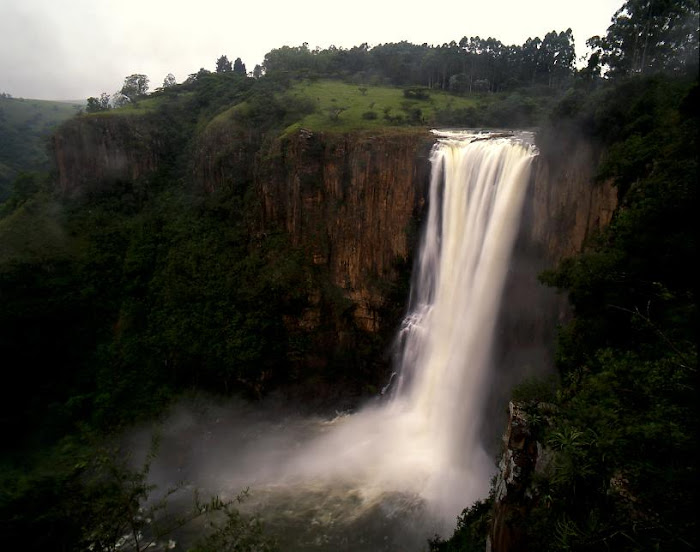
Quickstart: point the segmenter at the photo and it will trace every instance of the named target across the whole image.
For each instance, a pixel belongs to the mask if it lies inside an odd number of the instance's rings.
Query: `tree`
[[[247,74],[246,67],[244,63],[242,61],[240,57],[234,61],[233,67],[233,71],[234,73],[239,75],[246,76]]]
[[[226,55],[223,55],[217,59],[216,64],[216,73],[232,72],[232,64],[229,60]]]
[[[110,110],[110,94],[102,93],[99,98],[93,97],[89,97],[87,100],[86,113],[92,113]]]
[[[173,74],[172,73],[168,73],[163,82],[162,88],[170,88],[176,85],[176,80]]]
[[[659,70],[667,70],[676,71],[685,67],[697,67],[698,59],[698,19],[700,12],[697,0],[628,0],[613,16],[611,25],[599,43],[604,54],[601,61],[609,66],[611,73],[624,75]]]
[[[542,75],[543,83],[545,79],[548,86],[559,84],[572,74],[575,56],[573,35],[571,29],[567,29],[567,31],[558,33],[554,31],[547,33],[539,49],[539,70]]]
[[[124,96],[128,97],[129,102],[134,103],[141,97],[146,95],[149,88],[149,80],[147,76],[143,74],[133,74],[125,78],[124,83],[120,92]]]
[[[130,103],[129,98],[120,91],[116,91],[112,96],[112,103],[113,107],[118,108],[126,105]]]
[[[338,121],[339,119],[340,114],[348,109],[347,107],[341,106],[332,106],[328,108],[327,107],[327,111],[331,120],[334,121]]]
[[[253,77],[257,79],[258,78],[260,78],[263,74],[263,69],[261,65],[257,64],[256,64],[253,71]]]
[[[190,74],[186,80],[185,79],[185,84],[191,84],[211,74],[211,72],[205,68],[201,68],[198,72]]]

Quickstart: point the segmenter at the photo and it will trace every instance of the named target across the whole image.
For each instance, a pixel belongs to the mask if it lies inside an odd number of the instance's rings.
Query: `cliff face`
[[[352,339],[344,338],[353,327],[372,333],[391,330],[397,320],[381,320],[389,289],[406,272],[426,195],[430,171],[429,154],[435,137],[421,129],[346,133],[313,133],[303,130],[283,138],[267,140],[257,131],[237,124],[233,117],[221,115],[210,122],[191,142],[187,153],[167,135],[169,131],[147,116],[106,115],[77,118],[60,127],[53,140],[59,187],[67,195],[74,195],[122,181],[146,180],[157,172],[175,150],[185,157],[194,185],[210,192],[224,186],[256,192],[262,235],[269,229],[284,229],[292,245],[303,251],[311,270],[323,275],[309,295],[310,306],[299,320],[287,320],[288,326],[312,335],[327,332],[314,348],[321,353],[343,341],[352,348]],[[567,300],[537,283],[537,273],[579,250],[588,234],[608,223],[616,205],[616,191],[607,183],[592,183],[599,152],[584,140],[573,138],[540,144],[541,154],[535,161],[510,277],[506,284],[504,303],[495,350],[502,356],[495,361],[505,382],[537,372],[536,366],[550,365],[556,325],[568,315]],[[345,320],[327,314],[328,291],[320,288],[327,283],[342,297]],[[495,412],[499,412],[508,390],[506,385],[495,385],[491,402]],[[522,313],[517,317],[507,317],[507,311]],[[484,431],[493,434],[500,430],[492,426]],[[490,418],[496,426],[501,422],[497,415]]]
[[[148,118],[105,115],[98,115],[73,119],[61,126],[52,139],[52,147],[58,175],[58,186],[65,195],[74,195],[105,188],[118,181],[133,181],[147,177],[157,169],[163,149],[163,141],[157,128]]]
[[[617,192],[610,182],[595,182],[595,174],[600,158],[600,153],[589,141],[576,137],[563,137],[556,146],[549,143],[542,144],[541,155],[536,159],[533,183],[526,213],[529,225],[528,237],[540,250],[549,263],[555,263],[562,258],[580,252],[584,242],[593,232],[607,226],[617,205]]]
[[[609,181],[595,182],[595,175],[601,153],[588,141],[573,136],[562,136],[555,144],[549,139],[542,140],[540,155],[535,160],[532,178],[525,205],[520,235],[515,249],[511,275],[506,285],[499,325],[497,369],[503,381],[518,382],[529,376],[543,376],[554,367],[553,357],[558,325],[565,323],[571,315],[567,297],[538,283],[537,276],[542,270],[553,268],[562,259],[580,252],[586,241],[592,234],[608,225],[617,206],[617,191]],[[519,405],[510,402],[507,421],[499,409],[509,395],[509,389],[493,390],[492,409],[499,414],[488,428],[488,434],[495,434],[505,425],[489,539],[491,552],[511,552],[529,549],[523,540],[523,524],[535,498],[534,475],[547,468],[547,451],[533,436],[527,415]]]
[[[422,130],[378,133],[314,134],[304,130],[261,147],[261,137],[249,130],[215,120],[195,139],[193,150],[193,176],[198,185],[210,191],[230,182],[243,186],[253,181],[262,203],[263,224],[279,224],[289,232],[293,245],[307,247],[315,264],[328,267],[333,281],[357,304],[356,318],[362,329],[375,330],[378,323],[374,309],[382,300],[369,282],[395,277],[395,261],[410,256],[407,230],[423,207],[430,169],[428,159],[433,136]],[[519,247],[530,248],[539,259],[540,269],[580,250],[585,239],[595,230],[607,225],[616,206],[616,190],[608,183],[592,182],[600,154],[585,140],[570,137],[555,146],[546,143],[534,164],[534,174],[526,202]],[[116,181],[131,181],[149,177],[158,169],[167,148],[165,131],[146,116],[105,115],[76,118],[63,125],[55,134],[52,141],[60,188],[67,196],[105,187]]]
[[[537,441],[528,415],[522,405],[510,402],[508,410],[509,414],[506,430],[503,437],[503,452],[499,465],[499,473],[496,478],[494,507],[492,515],[492,524],[488,539],[490,552],[523,552],[529,549],[528,544],[524,538],[527,515],[533,503],[537,498],[534,493],[533,484],[533,477],[550,469],[551,453]],[[540,404],[538,410],[541,417],[547,416],[550,405]]]
[[[422,206],[429,176],[428,158],[432,137],[423,131],[382,134],[315,134],[302,130],[291,138],[276,141],[259,161],[256,179],[263,206],[265,223],[280,223],[288,232],[294,245],[306,248],[315,265],[327,267],[332,281],[355,306],[353,317],[360,329],[372,332],[378,330],[380,323],[378,312],[384,300],[380,282],[397,279],[396,260],[405,260],[410,256],[409,230]]]

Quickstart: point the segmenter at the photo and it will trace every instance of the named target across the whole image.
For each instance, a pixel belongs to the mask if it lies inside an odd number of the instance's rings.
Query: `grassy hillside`
[[[201,130],[210,124],[232,119],[249,128],[288,134],[302,128],[314,131],[338,132],[403,127],[459,127],[522,128],[538,126],[557,97],[535,88],[503,93],[478,93],[459,95],[439,90],[413,86],[360,85],[341,80],[312,78],[235,80],[224,74],[207,74],[195,82],[178,86],[146,97],[134,104],[109,111],[110,115],[131,114],[144,114],[168,110],[180,112],[179,118],[197,117],[196,129]]]
[[[46,141],[54,129],[62,122],[75,115],[82,106],[78,103],[73,103],[0,97],[0,200],[6,199],[10,184],[20,171],[42,170],[48,167],[48,157],[46,149]]]
[[[496,99],[495,95],[483,94],[460,97],[442,91],[417,88],[405,88],[389,86],[360,86],[336,80],[305,80],[292,87],[289,93],[296,98],[304,97],[312,100],[315,104],[315,110],[287,129],[289,131],[301,127],[313,130],[336,130],[343,131],[361,129],[368,129],[407,124],[416,125],[433,125],[437,123],[440,111],[448,109],[484,109]]]

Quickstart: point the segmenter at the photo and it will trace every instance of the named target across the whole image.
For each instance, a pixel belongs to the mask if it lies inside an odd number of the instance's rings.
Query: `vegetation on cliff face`
[[[555,137],[567,132],[583,132],[601,144],[605,152],[597,171],[600,179],[613,179],[621,201],[609,226],[587,242],[583,252],[541,275],[542,281],[568,293],[574,318],[561,329],[558,348],[559,384],[531,382],[517,390],[515,397],[528,415],[533,433],[539,437],[541,460],[522,503],[513,505],[498,531],[518,539],[492,542],[493,550],[691,550],[697,547],[697,521],[694,512],[698,494],[697,448],[697,267],[691,260],[697,256],[696,232],[699,116],[698,105],[697,59],[665,58],[668,35],[681,37],[680,53],[697,47],[697,3],[664,3],[660,12],[649,2],[628,2],[616,15],[602,48],[616,78],[602,86],[573,88],[559,104],[545,133]],[[433,543],[434,550],[469,550],[485,541],[484,523],[474,508],[467,510],[452,540]],[[667,38],[650,33],[646,64],[630,30],[650,25]],[[688,9],[695,15],[694,31],[686,35],[663,23],[670,18],[683,26],[687,20],[668,15]]]
[[[7,199],[13,182],[20,172],[47,170],[50,166],[47,144],[50,136],[59,124],[72,117],[82,108],[80,104],[13,98],[3,93],[0,97],[0,202]]]
[[[697,84],[654,77],[625,82],[609,93],[594,121],[610,148],[600,168],[600,177],[614,178],[622,202],[610,226],[593,240],[580,256],[563,261],[556,270],[542,275],[545,282],[568,292],[575,318],[560,334],[559,363],[563,383],[554,401],[559,412],[543,430],[543,441],[556,452],[550,474],[538,485],[547,497],[534,506],[527,532],[533,543],[542,543],[544,535],[557,534],[556,541],[543,543],[554,549],[691,549],[697,541],[696,520],[692,512],[697,496],[697,387],[697,318],[695,288],[698,276],[696,265],[687,262],[698,254],[694,220],[697,208],[697,135],[698,129]]]

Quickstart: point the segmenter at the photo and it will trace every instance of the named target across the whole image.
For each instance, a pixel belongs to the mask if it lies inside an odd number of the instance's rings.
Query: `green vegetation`
[[[377,129],[400,125],[435,125],[438,113],[442,110],[452,109],[485,108],[492,100],[485,94],[477,96],[459,97],[437,90],[420,99],[406,99],[403,88],[384,86],[368,86],[362,91],[353,84],[335,80],[306,80],[292,86],[287,94],[298,100],[305,98],[316,102],[314,111],[287,128],[286,132],[290,133],[302,128],[317,131],[329,130],[336,131],[349,131],[363,129]],[[342,109],[336,117],[329,114],[329,110]],[[376,117],[366,117],[365,113],[375,113]]]
[[[181,541],[192,542],[191,552],[272,552],[277,549],[274,541],[264,534],[262,521],[256,516],[243,516],[236,507],[249,495],[245,489],[234,500],[223,500],[216,495],[204,500],[196,490],[191,494],[181,483],[167,489],[160,489],[147,480],[158,446],[158,439],[154,438],[150,451],[140,465],[128,451],[84,434],[82,439],[67,439],[58,447],[46,450],[34,470],[4,469],[0,499],[0,540],[5,545],[21,543],[24,550],[88,550],[98,552],[133,551],[183,549]],[[196,528],[197,537],[193,539],[187,534]]]
[[[483,552],[487,545],[486,538],[490,525],[490,513],[493,503],[493,497],[489,499],[475,502],[471,507],[467,508],[458,516],[457,523],[453,536],[447,541],[441,539],[437,536],[429,541],[429,552]]]
[[[697,548],[697,520],[694,512],[698,494],[697,451],[697,283],[695,218],[697,211],[698,137],[697,24],[687,33],[688,16],[697,21],[698,3],[629,1],[616,15],[605,40],[593,40],[602,49],[592,56],[593,65],[603,58],[616,78],[604,83],[584,79],[561,100],[540,140],[543,148],[554,148],[567,132],[583,133],[605,147],[597,178],[611,180],[617,188],[620,204],[609,226],[587,242],[583,252],[540,276],[543,282],[568,293],[575,318],[560,330],[557,361],[561,383],[529,381],[515,390],[514,397],[529,414],[533,431],[547,451],[547,459],[530,483],[527,503],[515,505],[519,513],[507,521],[523,536],[522,549],[563,551],[576,550],[692,550]],[[486,535],[487,527],[468,509],[469,532],[461,525],[451,540],[437,543],[438,549],[469,550]],[[633,29],[654,29],[642,50]],[[548,403],[547,416],[541,415],[541,403]],[[679,56],[669,55],[673,43]]]
[[[184,393],[197,390],[259,398],[274,388],[297,386],[311,396],[331,385],[353,393],[376,386],[374,364],[386,343],[353,327],[348,301],[304,249],[292,247],[286,231],[263,224],[249,159],[267,142],[300,129],[329,132],[411,126],[545,126],[540,135],[543,146],[555,149],[563,132],[582,132],[604,148],[598,176],[615,181],[621,202],[610,227],[590,241],[583,253],[542,276],[543,281],[568,292],[576,317],[561,333],[559,351],[560,382],[528,382],[515,392],[524,403],[551,402],[547,417],[537,420],[537,433],[553,455],[550,465],[534,483],[523,530],[531,547],[546,550],[677,550],[697,546],[694,502],[697,496],[696,375],[695,231],[698,131],[697,36],[685,16],[697,15],[697,3],[629,1],[617,15],[607,36],[591,41],[597,49],[585,70],[574,72],[570,32],[553,32],[517,47],[474,37],[436,47],[404,43],[310,51],[306,46],[278,48],[248,77],[241,59],[218,58],[216,73],[202,69],[177,86],[172,78],[148,97],[145,75],[127,76],[121,108],[95,97],[81,122],[138,121],[157,138],[159,168],[148,177],[89,183],[82,195],[62,196],[49,174],[43,143],[56,124],[76,113],[78,106],[0,97],[0,346],[8,379],[0,397],[0,428],[5,436],[0,471],[0,542],[8,549],[113,550],[123,528],[144,529],[137,510],[148,503],[147,472],[111,462],[102,450],[105,440],[136,420],[151,419]],[[259,525],[242,519],[234,508],[215,502],[222,526],[195,545],[195,551],[268,549]],[[482,550],[491,519],[490,500],[465,509],[452,540],[431,540],[433,551]],[[217,133],[241,133],[239,162],[230,151],[214,152],[222,174],[216,190],[201,190],[191,168],[207,137],[216,145]],[[349,346],[288,323],[300,320],[312,297],[317,295],[322,327],[344,327]],[[388,311],[405,301],[408,262],[398,282],[386,286]],[[642,50],[629,29],[653,29]],[[315,354],[330,360],[323,368],[307,360]],[[601,78],[602,63],[609,67],[609,79]],[[669,46],[683,55],[670,57]]]
[[[78,103],[72,103],[12,98],[0,93],[0,201],[5,200],[8,196],[12,181],[22,172],[40,170],[47,170],[49,166],[48,147],[49,137],[59,124],[75,115],[83,107]]]
[[[693,223],[697,207],[697,131],[698,127],[697,84],[655,77],[624,82],[607,94],[593,121],[610,146],[600,169],[600,178],[613,178],[622,198],[613,222],[577,258],[564,260],[557,270],[542,275],[545,282],[568,291],[576,319],[561,332],[558,361],[563,380],[557,403],[559,411],[546,430],[545,440],[556,452],[549,486],[550,506],[534,508],[529,533],[533,542],[540,542],[545,532],[559,526],[560,538],[553,550],[607,545],[619,550],[661,549],[670,550],[690,549],[697,540],[695,516],[691,513],[697,496],[696,433],[697,317],[695,291],[698,274],[695,265],[687,262],[698,253]],[[611,119],[620,123],[619,129],[610,128]]]

